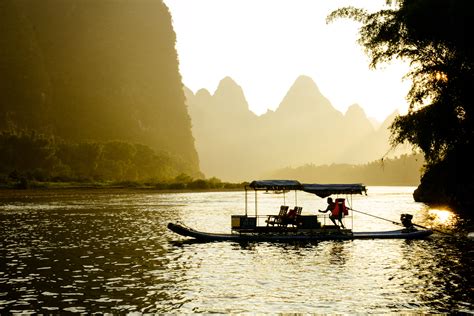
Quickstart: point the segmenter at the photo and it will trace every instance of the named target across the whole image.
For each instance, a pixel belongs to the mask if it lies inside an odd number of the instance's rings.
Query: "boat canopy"
[[[303,185],[299,182],[295,180],[255,180],[257,181],[252,181],[249,185],[252,189],[257,190],[301,190]]]
[[[302,190],[306,192],[315,194],[320,197],[324,198],[334,194],[361,194],[366,193],[366,187],[361,184],[302,184]]]
[[[249,185],[249,187],[255,190],[301,190],[310,193],[315,194],[320,197],[324,198],[334,194],[361,194],[366,193],[366,187],[361,184],[302,184],[295,180],[258,180],[252,181]]]

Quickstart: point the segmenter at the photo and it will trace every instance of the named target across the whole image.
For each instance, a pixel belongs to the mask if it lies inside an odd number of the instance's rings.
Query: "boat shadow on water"
[[[328,242],[329,240],[324,241],[322,240],[305,240],[297,241],[299,240],[287,241],[271,241],[273,242],[265,241],[232,241],[206,240],[191,238],[193,239],[171,240],[169,242],[170,246],[182,248],[188,246],[206,244],[216,244],[220,245],[224,243],[228,243],[232,247],[237,247],[237,249],[248,250],[254,250],[256,246],[263,245],[270,245],[286,249],[290,249],[294,250],[299,249],[310,249],[316,247],[320,244],[324,242]],[[331,240],[330,242],[337,244],[343,244],[347,242],[353,240]]]

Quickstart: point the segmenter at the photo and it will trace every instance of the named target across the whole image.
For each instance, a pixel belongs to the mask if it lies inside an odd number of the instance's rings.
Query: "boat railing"
[[[233,220],[232,226],[236,227],[235,225],[242,227],[246,225],[250,225],[250,227],[255,227],[268,226],[268,221],[270,217],[275,216],[274,214],[270,215],[260,215],[254,216],[256,215],[242,216],[233,216],[233,218],[239,218],[238,224]],[[304,219],[306,218],[310,218],[318,221],[321,226],[329,226],[333,225],[332,221],[330,220],[329,215],[325,214],[304,214],[300,217]],[[346,229],[353,229],[353,219],[352,215],[345,215],[342,220],[343,224]],[[242,219],[246,217],[246,220]]]
[[[330,220],[329,215],[325,214],[316,214],[317,218],[320,223],[324,226],[329,225],[333,225],[332,221]],[[275,216],[273,215],[258,215],[257,218],[257,226],[265,226],[267,225],[267,221],[270,216]],[[352,219],[352,215],[347,215],[343,217],[342,221],[345,227],[348,228],[352,229],[353,223]],[[312,216],[309,214],[304,214],[301,216]]]

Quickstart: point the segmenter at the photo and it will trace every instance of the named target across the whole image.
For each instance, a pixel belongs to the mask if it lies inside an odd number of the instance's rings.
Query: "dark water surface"
[[[229,232],[230,214],[241,214],[244,210],[244,194],[240,192],[162,194],[148,191],[105,190],[60,190],[56,191],[0,191],[0,313],[59,313],[68,312],[91,313],[258,313],[296,312],[307,313],[446,313],[459,312],[474,313],[473,240],[436,235],[424,240],[362,240],[305,244],[275,244],[267,243],[241,244],[229,242],[211,243],[193,243],[167,230],[166,225],[169,221],[180,221],[198,229],[214,232]],[[411,194],[414,188],[398,187],[372,187],[367,197],[354,197],[353,208],[397,221],[401,213],[412,213],[419,224],[457,227],[462,222],[451,213],[440,210],[430,210],[422,204],[413,202]],[[349,224],[353,224],[354,231],[389,230],[397,228],[393,224],[355,213]],[[280,196],[263,194],[259,199],[259,214],[276,212],[282,203]],[[303,206],[303,214],[311,214],[325,206],[324,200],[302,193],[297,204]],[[289,193],[284,202],[291,206],[296,202]]]

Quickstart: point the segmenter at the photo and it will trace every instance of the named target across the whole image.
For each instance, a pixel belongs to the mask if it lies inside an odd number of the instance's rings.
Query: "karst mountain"
[[[49,174],[56,174],[60,168],[77,168],[66,164],[67,155],[62,155],[58,142],[67,142],[70,149],[86,142],[121,142],[121,146],[114,146],[115,153],[111,155],[101,149],[95,151],[93,159],[104,160],[107,155],[111,156],[111,163],[118,163],[114,174],[123,173],[122,180],[136,180],[140,178],[126,170],[130,162],[128,156],[136,160],[136,167],[147,171],[150,178],[153,174],[171,176],[181,173],[199,175],[199,164],[186,105],[175,46],[176,36],[172,26],[170,12],[162,1],[134,1],[122,0],[106,1],[60,0],[1,0],[0,5],[0,133],[35,142],[38,134],[45,135],[50,147],[57,146],[47,154],[54,157],[54,161],[48,161],[53,165],[21,165],[16,161],[19,156],[31,154],[10,142],[11,137],[0,143],[3,152],[13,151],[10,161],[2,161],[1,173],[8,174],[13,171],[27,174],[39,169]],[[96,162],[78,157],[73,158],[84,164]],[[147,164],[151,163],[155,166],[152,172]],[[81,155],[91,157],[84,151],[79,150]],[[131,147],[125,144],[141,144]],[[131,149],[140,153],[129,153]]]
[[[368,118],[362,107],[356,104],[351,105],[345,113],[336,110],[329,101],[320,91],[316,83],[309,76],[300,76],[294,82],[275,111],[270,111],[258,117],[250,110],[243,90],[232,78],[227,77],[222,80],[213,94],[203,88],[194,94],[190,89],[185,89],[186,96],[202,172],[207,176],[216,176],[226,180],[241,181],[257,178],[270,170],[291,166],[295,167],[307,164],[317,165],[339,163],[359,164],[382,158],[390,149],[388,128],[396,113],[391,116],[376,129]]]

